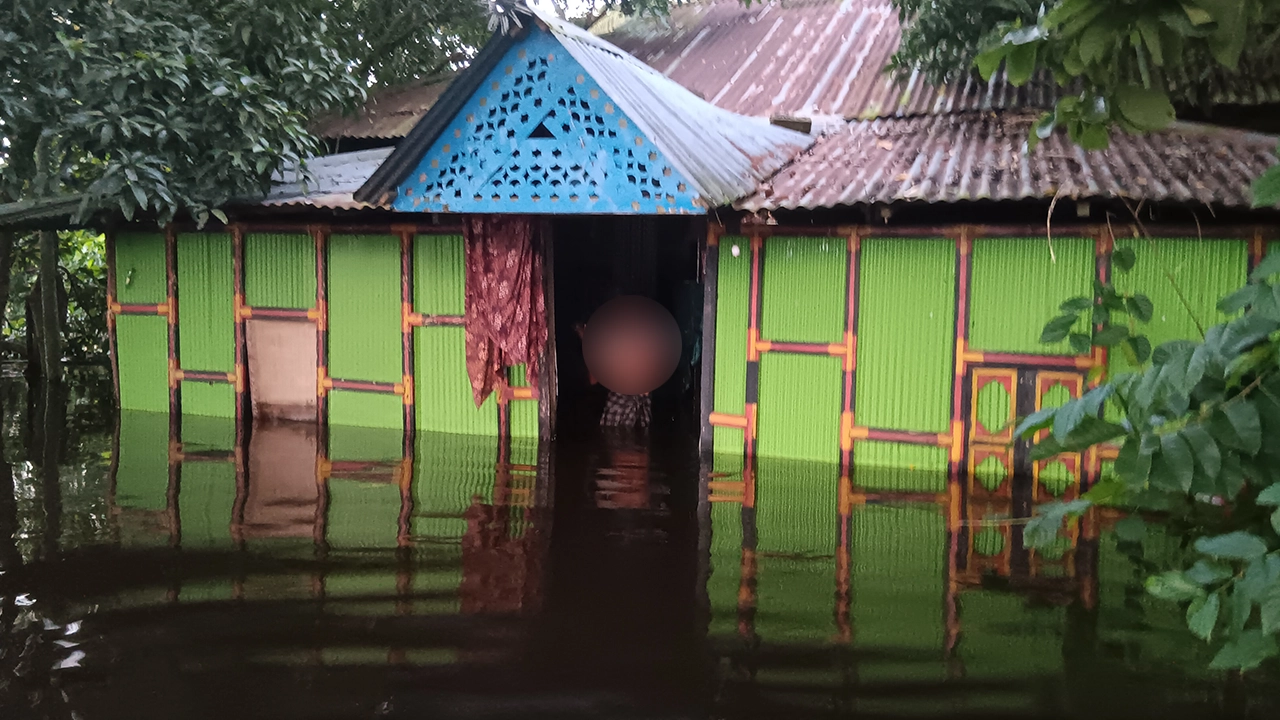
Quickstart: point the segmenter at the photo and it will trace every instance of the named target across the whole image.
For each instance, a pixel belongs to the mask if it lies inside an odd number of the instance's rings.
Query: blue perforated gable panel
[[[609,213],[632,214],[705,213],[691,185],[550,33],[536,27],[528,37],[513,47],[469,99],[398,190],[393,208],[400,211],[486,213]]]

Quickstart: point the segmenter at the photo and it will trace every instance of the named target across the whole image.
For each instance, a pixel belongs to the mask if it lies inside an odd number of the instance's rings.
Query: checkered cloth
[[[600,422],[600,426],[613,427],[648,428],[651,421],[651,404],[649,395],[623,395],[610,391]]]

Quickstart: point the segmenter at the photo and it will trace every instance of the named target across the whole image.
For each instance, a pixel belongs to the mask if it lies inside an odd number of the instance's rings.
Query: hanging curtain
[[[467,366],[476,405],[480,406],[490,393],[505,383],[504,368],[525,363],[528,385],[536,386],[539,362],[547,340],[541,259],[533,221],[529,217],[484,215],[467,217],[464,226],[466,249],[465,319]]]

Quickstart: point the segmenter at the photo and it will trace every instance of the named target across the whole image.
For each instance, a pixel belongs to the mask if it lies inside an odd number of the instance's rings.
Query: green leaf
[[[1187,18],[1192,24],[1197,26],[1211,23],[1215,20],[1208,12],[1198,7],[1191,2],[1181,2]]]
[[[1055,415],[1057,411],[1057,407],[1044,408],[1026,417],[1017,427],[1014,433],[1016,437],[1028,438],[1033,433],[1051,426]]]
[[[1071,328],[1078,322],[1079,318],[1077,314],[1065,314],[1055,318],[1047,323],[1044,327],[1039,341],[1043,344],[1053,344],[1062,341],[1069,333]]]
[[[1113,267],[1123,272],[1128,272],[1133,268],[1136,262],[1136,256],[1135,251],[1131,248],[1126,247],[1115,249],[1112,254],[1112,261]]]
[[[1234,573],[1230,566],[1216,561],[1201,559],[1185,572],[1187,579],[1201,586],[1213,585],[1224,581],[1232,577]]]
[[[1215,481],[1221,471],[1222,457],[1217,442],[1213,439],[1209,432],[1199,425],[1190,425],[1179,431],[1193,451],[1197,462],[1206,477]]]
[[[1146,336],[1140,335],[1134,335],[1126,339],[1127,344],[1133,352],[1134,356],[1135,364],[1140,365],[1144,363],[1149,359],[1152,350],[1150,341]]]
[[[1077,296],[1064,301],[1059,308],[1064,314],[1077,314],[1086,310],[1093,308],[1095,304],[1095,300],[1091,297]]]
[[[1199,597],[1192,601],[1187,610],[1186,619],[1188,627],[1195,636],[1205,641],[1210,641],[1217,622],[1220,610],[1220,597],[1216,594],[1210,594],[1206,596]]]
[[[1143,452],[1141,445],[1136,439],[1130,438],[1120,450],[1114,464],[1114,469],[1121,479],[1131,488],[1138,488],[1145,485],[1150,474],[1152,463],[1152,453]]]
[[[1219,301],[1216,308],[1225,315],[1233,315],[1243,309],[1257,301],[1263,288],[1259,285],[1249,284],[1237,290]]]
[[[1136,294],[1126,300],[1126,306],[1129,313],[1143,323],[1148,323],[1152,319],[1154,308],[1152,301],[1146,295],[1140,294]]]
[[[1073,452],[1080,451],[1099,444],[1104,443],[1127,434],[1126,427],[1106,421],[1095,416],[1086,414],[1081,418],[1076,426],[1061,442],[1061,452]]]
[[[1227,403],[1210,418],[1209,430],[1222,444],[1252,455],[1257,453],[1261,443],[1261,422],[1256,408],[1244,399]]]
[[[1129,335],[1128,328],[1122,325],[1110,325],[1095,333],[1093,340],[1094,344],[1103,347],[1112,347],[1124,341]]]
[[[1055,540],[1065,520],[1082,514],[1092,506],[1092,502],[1083,498],[1067,502],[1052,502],[1038,507],[1038,513],[1029,520],[1023,530],[1023,541],[1026,546],[1032,548],[1043,548]]]
[[[1214,670],[1251,670],[1257,668],[1264,661],[1280,653],[1275,637],[1263,634],[1260,630],[1249,630],[1244,632],[1237,638],[1228,642],[1212,660],[1209,667]]]
[[[1116,34],[1114,26],[1103,22],[1097,22],[1088,26],[1080,36],[1079,43],[1079,51],[1081,59],[1086,65],[1095,63],[1104,59],[1109,49],[1114,46]]]
[[[1280,630],[1280,582],[1272,581],[1268,590],[1261,603],[1261,631],[1267,635],[1273,635]]]
[[[1003,45],[999,45],[979,54],[975,60],[975,64],[981,76],[985,81],[989,81],[1004,60],[1009,50],[1008,46]]]
[[[1220,486],[1225,494],[1227,500],[1233,501],[1246,484],[1239,455],[1229,451],[1223,457],[1222,468],[1220,478]]]
[[[1060,407],[1055,415],[1052,428],[1052,436],[1062,444],[1071,432],[1080,424],[1087,412],[1086,405],[1079,399],[1069,401]]]
[[[1160,37],[1159,27],[1155,20],[1149,16],[1144,15],[1137,18],[1136,23],[1144,44],[1150,53],[1154,63],[1160,67],[1164,64],[1163,48]]]
[[[1028,43],[1014,46],[1008,53],[1006,60],[1006,73],[1008,81],[1017,88],[1024,85],[1031,77],[1035,69],[1039,43]]]
[[[1139,85],[1125,84],[1117,88],[1115,92],[1116,106],[1123,118],[1143,132],[1161,129],[1167,126],[1174,120],[1175,114],[1174,109],[1166,93],[1154,88],[1145,88]]]
[[[1090,335],[1083,333],[1073,332],[1068,335],[1069,346],[1074,354],[1079,355],[1089,355],[1092,349],[1092,339]]]
[[[1203,537],[1196,540],[1194,547],[1200,553],[1221,559],[1238,560],[1253,560],[1264,556],[1267,552],[1267,547],[1265,541],[1255,535],[1242,531],[1236,531],[1227,534],[1210,537]]]
[[[1147,527],[1146,523],[1140,515],[1130,515],[1117,522],[1114,527],[1117,539],[1122,542],[1137,543],[1141,543],[1147,536]]]
[[[1109,148],[1109,130],[1106,125],[1099,123],[1086,124],[1073,140],[1085,150],[1090,151],[1101,151]]]
[[[1258,505],[1265,506],[1280,506],[1280,483],[1276,483],[1266,488],[1259,493],[1255,501]]]
[[[228,217],[222,210],[218,209],[212,209],[210,211],[212,215],[216,217],[219,221],[225,225],[229,223]]]
[[[1258,282],[1266,280],[1271,276],[1280,273],[1280,252],[1271,252],[1263,258],[1263,259],[1250,274],[1250,279]],[[1280,169],[1280,165],[1274,167],[1267,171]]]
[[[1182,572],[1172,570],[1161,574],[1149,577],[1145,582],[1145,586],[1148,593],[1160,599],[1177,602],[1182,602],[1201,597],[1205,594],[1202,588],[1186,579]]]
[[[1158,475],[1166,475],[1169,483],[1186,491],[1190,489],[1194,475],[1193,456],[1190,447],[1184,438],[1178,433],[1170,433],[1161,437],[1161,451],[1160,458],[1161,462],[1156,468]]]
[[[1280,509],[1278,509],[1271,515],[1270,522],[1274,531],[1278,534],[1280,534]]]

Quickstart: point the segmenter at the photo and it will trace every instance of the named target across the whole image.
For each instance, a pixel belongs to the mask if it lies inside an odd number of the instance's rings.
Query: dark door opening
[[[657,435],[671,434],[696,440],[698,423],[697,412],[700,387],[697,354],[700,346],[702,295],[699,268],[699,239],[705,231],[705,221],[696,218],[595,216],[560,219],[553,223],[555,303],[555,331],[558,373],[557,435],[583,437],[597,429],[609,391],[590,382],[576,325],[587,322],[598,307],[618,295],[642,295],[661,303],[679,324],[683,339],[682,361],[673,378],[652,394],[652,432]]]

